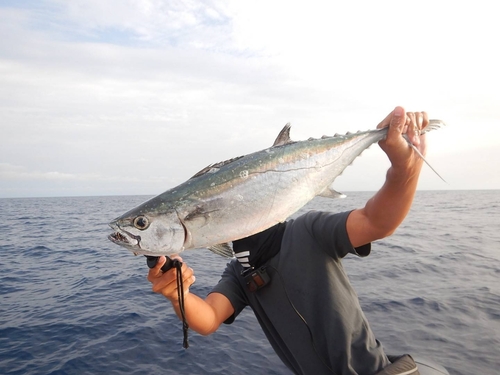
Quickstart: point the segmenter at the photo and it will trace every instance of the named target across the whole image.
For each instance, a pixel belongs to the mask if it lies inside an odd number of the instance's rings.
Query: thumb
[[[387,138],[390,141],[399,137],[403,132],[404,127],[406,122],[406,114],[404,108],[398,106],[393,110],[388,131]]]

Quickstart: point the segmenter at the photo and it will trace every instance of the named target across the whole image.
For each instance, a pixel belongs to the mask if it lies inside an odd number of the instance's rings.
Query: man
[[[387,138],[379,144],[391,162],[384,185],[362,208],[338,214],[312,211],[286,223],[281,223],[261,233],[232,243],[238,259],[229,263],[219,282],[204,300],[189,292],[189,287],[195,280],[193,270],[184,263],[182,267],[184,284],[184,304],[185,316],[190,328],[204,335],[214,333],[222,323],[230,324],[246,305],[251,306],[270,343],[283,362],[296,374],[355,374],[368,375],[386,372],[391,364],[381,345],[375,338],[361,309],[358,299],[343,270],[341,259],[349,253],[366,257],[371,251],[371,242],[391,235],[406,217],[412,203],[423,161],[404,139],[403,134],[425,155],[425,135],[419,134],[429,123],[426,112],[405,113],[404,108],[396,107],[377,127],[389,127]],[[149,271],[148,279],[153,285],[153,291],[162,294],[171,301],[179,318],[180,314],[175,270],[162,273],[160,269],[166,260],[162,256],[157,265]],[[260,270],[271,279],[260,288],[262,278],[253,283],[245,270],[249,265],[253,271]],[[405,373],[411,373],[412,363]]]

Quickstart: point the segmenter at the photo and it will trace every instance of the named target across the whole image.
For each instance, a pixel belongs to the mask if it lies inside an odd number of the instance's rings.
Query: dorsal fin
[[[288,144],[294,142],[290,139],[290,135],[291,124],[287,123],[277,136],[272,147]],[[201,170],[190,178],[195,178],[210,172],[211,171],[215,171],[220,168],[226,165],[243,157],[244,156],[240,156],[228,160],[212,164],[209,165]]]
[[[273,145],[272,147],[283,145],[290,143],[294,143],[293,142],[290,138],[290,130],[291,126],[288,122],[280,132],[275,140]]]
[[[211,171],[215,172],[220,168],[237,160],[243,157],[244,156],[240,156],[228,160],[216,163],[211,164],[201,170],[191,177],[192,178],[190,179],[195,178],[210,172]]]

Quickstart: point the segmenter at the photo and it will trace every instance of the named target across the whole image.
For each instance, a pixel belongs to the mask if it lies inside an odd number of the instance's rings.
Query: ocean
[[[152,292],[146,277],[148,270],[144,256],[135,257],[127,250],[109,242],[107,222],[150,197],[142,196],[0,199],[0,374],[290,374],[269,346],[250,308],[245,309],[232,325],[224,325],[213,335],[206,337],[190,332],[188,349],[182,348],[182,327],[166,298]],[[349,255],[344,261],[346,270],[357,291],[366,315],[376,335],[390,354],[410,353],[432,360],[446,367],[452,375],[500,374],[500,190],[487,191],[419,191],[409,216],[393,236],[373,243],[371,256],[361,259]],[[190,291],[204,297],[217,282],[227,260],[204,249],[182,252],[183,259],[195,270],[197,278]],[[317,198],[301,210],[343,211],[362,206],[373,192],[351,192],[343,201]]]

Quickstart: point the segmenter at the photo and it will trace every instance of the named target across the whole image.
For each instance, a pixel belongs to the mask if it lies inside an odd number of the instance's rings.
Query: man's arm
[[[384,185],[366,204],[364,208],[352,211],[347,220],[346,226],[351,243],[355,248],[392,234],[405,218],[411,207],[417,186],[419,176],[423,162],[422,158],[410,147],[401,135],[406,134],[414,145],[425,155],[425,135],[419,136],[419,130],[424,129],[429,123],[426,112],[406,113],[402,107],[397,107],[378,125],[378,129],[389,126],[386,140],[380,142],[380,146],[388,156],[392,166],[388,170]]]
[[[228,298],[219,293],[211,293],[205,300],[189,292],[189,287],[195,282],[194,271],[183,262],[182,271],[184,290],[184,308],[186,319],[191,329],[203,335],[208,335],[216,331],[220,325],[234,313],[234,309]],[[170,300],[178,317],[181,319],[181,314],[179,306],[176,277],[177,273],[177,269],[172,269],[164,273],[160,270],[167,259],[162,256],[158,261],[156,266],[149,271],[148,276],[148,280],[153,284],[152,288],[154,292],[162,294]]]

